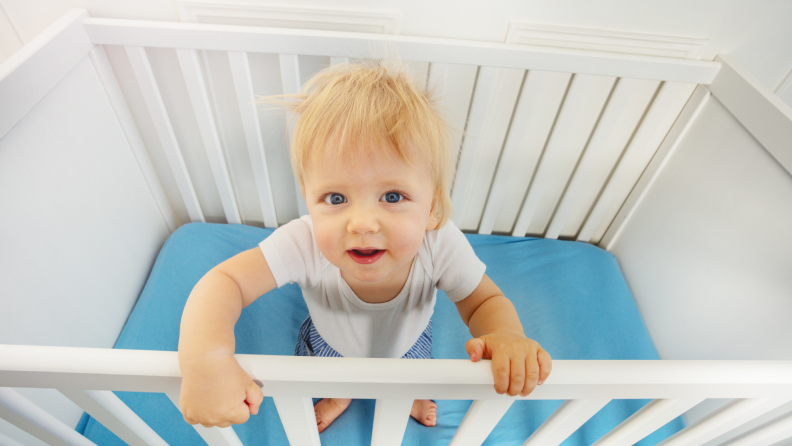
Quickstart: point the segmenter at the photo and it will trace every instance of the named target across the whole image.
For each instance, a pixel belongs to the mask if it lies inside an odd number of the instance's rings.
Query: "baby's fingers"
[[[522,391],[525,385],[527,385],[526,380],[526,374],[525,359],[519,356],[510,358],[510,378],[508,394],[511,396],[515,396]]]
[[[246,397],[245,402],[248,406],[250,415],[255,415],[258,413],[259,409],[264,397],[262,392],[258,385],[251,380],[246,389]]]
[[[219,427],[227,427],[233,424],[242,424],[248,421],[251,414],[249,407],[244,401],[237,406],[233,409],[228,420],[222,423],[216,425]]]
[[[510,370],[511,367],[508,355],[494,351],[491,362],[491,366],[495,383],[494,384],[494,388],[499,395],[505,393],[509,390]]]
[[[552,369],[552,361],[550,355],[544,350],[540,348],[537,354],[537,358],[539,365],[540,370],[539,375],[539,384],[542,384],[546,380],[550,373]]]
[[[535,356],[529,356],[524,360],[524,365],[526,372],[526,378],[524,382],[524,385],[520,394],[522,396],[526,396],[532,392],[537,385],[538,380],[540,375],[539,364],[538,364]]]
[[[483,339],[479,338],[473,338],[468,341],[465,345],[466,351],[468,352],[470,359],[474,362],[476,362],[484,357],[485,343]]]

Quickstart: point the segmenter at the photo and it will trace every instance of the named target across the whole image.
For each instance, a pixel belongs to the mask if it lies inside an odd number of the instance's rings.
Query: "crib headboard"
[[[161,23],[87,18],[81,20],[89,40],[98,46],[91,53],[106,86],[117,81],[121,91],[113,102],[116,108],[129,108],[132,120],[125,125],[138,131],[153,168],[147,180],[171,229],[188,221],[232,222],[275,227],[306,213],[289,165],[286,114],[254,105],[257,96],[296,92],[304,81],[325,66],[359,58],[387,57],[398,53],[421,87],[434,88],[442,99],[440,105],[457,131],[453,148],[458,170],[452,188],[455,222],[461,229],[473,232],[572,238],[597,244],[697,85],[710,83],[719,69],[719,63],[683,59],[467,41],[339,32],[273,29],[217,25]]]

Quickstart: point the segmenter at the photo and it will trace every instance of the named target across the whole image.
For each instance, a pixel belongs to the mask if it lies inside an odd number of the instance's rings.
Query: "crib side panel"
[[[792,225],[792,176],[729,112],[714,95],[707,101],[672,155],[609,249],[616,255],[661,358],[666,359],[791,359],[792,333],[788,320],[792,307],[789,297],[792,281],[789,271],[792,264],[792,237],[789,230]]]
[[[44,345],[112,347],[144,284],[157,253],[169,233],[148,188],[89,56],[85,56],[46,96],[0,140],[0,247],[0,293],[5,311],[0,312],[0,343]]]

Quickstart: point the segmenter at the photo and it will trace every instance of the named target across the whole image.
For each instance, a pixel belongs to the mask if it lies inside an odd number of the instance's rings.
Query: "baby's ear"
[[[436,211],[434,203],[431,209],[429,219],[427,225],[426,230],[429,231],[436,229],[438,222]]]

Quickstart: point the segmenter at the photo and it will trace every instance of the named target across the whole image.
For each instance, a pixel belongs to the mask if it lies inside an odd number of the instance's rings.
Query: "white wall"
[[[729,54],[772,91],[792,69],[792,1],[759,2],[750,0],[628,0],[593,1],[587,0],[507,0],[491,1],[455,0],[381,0],[376,2],[361,0],[292,0],[288,2],[273,0],[236,0],[232,3],[240,3],[300,6],[349,10],[390,11],[401,13],[400,34],[504,42],[510,20],[534,23],[709,39],[711,43],[702,58],[709,61],[718,53]],[[180,21],[176,0],[137,0],[131,3],[106,0],[0,0],[0,61],[9,56],[17,41],[28,42],[70,8],[86,8],[92,16],[99,17],[175,21]],[[14,30],[4,29],[4,22],[10,23]]]

